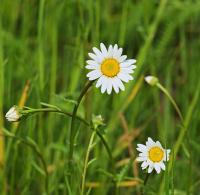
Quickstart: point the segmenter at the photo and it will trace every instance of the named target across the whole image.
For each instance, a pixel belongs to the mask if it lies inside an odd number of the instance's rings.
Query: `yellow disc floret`
[[[102,62],[101,67],[101,71],[103,74],[104,75],[108,77],[115,77],[120,71],[120,66],[118,61],[114,59],[110,58],[108,59],[106,59]]]
[[[164,151],[159,147],[155,146],[156,147],[152,147],[149,151],[149,159],[154,162],[159,162],[163,159],[164,155]]]

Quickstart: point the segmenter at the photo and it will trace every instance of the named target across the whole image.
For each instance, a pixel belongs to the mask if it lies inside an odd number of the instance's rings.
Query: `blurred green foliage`
[[[69,141],[68,137],[70,120],[64,116],[55,114],[46,114],[35,115],[22,122],[18,126],[14,126],[5,121],[4,115],[11,106],[22,100],[22,95],[26,97],[21,103],[31,107],[39,108],[42,102],[53,104],[69,112],[73,109],[74,102],[85,84],[87,71],[84,67],[88,58],[87,54],[94,46],[99,47],[99,43],[103,41],[106,45],[118,43],[123,48],[128,57],[137,59],[138,65],[135,75],[135,80],[126,84],[126,90],[118,95],[114,94],[110,96],[100,93],[100,90],[93,87],[87,95],[80,108],[78,114],[89,121],[93,115],[101,114],[106,125],[103,127],[106,139],[113,152],[119,180],[133,180],[137,175],[137,169],[139,173],[138,178],[144,179],[145,175],[139,167],[133,171],[132,162],[119,165],[122,160],[131,159],[136,156],[135,145],[144,142],[149,135],[156,140],[160,140],[163,144],[172,149],[180,132],[180,121],[175,111],[169,101],[158,89],[148,86],[143,80],[143,76],[151,74],[157,76],[175,99],[181,110],[184,117],[188,114],[191,103],[196,91],[200,90],[200,38],[200,2],[196,0],[127,0],[121,1],[115,0],[0,0],[0,129],[5,128],[22,138],[34,140],[41,152],[48,166],[50,193],[54,195],[70,194],[68,189],[72,187],[72,194],[80,194],[80,189],[85,156],[92,131],[84,125],[77,122],[78,133],[75,150],[75,161],[74,186],[68,186],[65,178],[66,162]],[[200,121],[200,102],[198,97],[189,121],[189,126],[186,136],[173,166],[173,171],[168,175],[163,173],[150,176],[146,190],[146,194],[158,194],[162,179],[165,178],[165,187],[160,194],[198,194],[200,187],[200,173],[199,169],[200,159],[200,135],[199,131]],[[4,153],[0,154],[4,159],[4,165],[1,169],[0,178],[1,183],[0,194],[19,195],[27,195],[44,194],[44,176],[41,163],[34,151],[16,139],[5,138]],[[103,182],[102,186],[90,190],[90,194],[100,195],[107,194],[114,194],[110,176],[111,163],[104,148],[97,135],[94,139],[95,145],[91,150],[90,159],[95,159],[87,168],[86,182]],[[138,187],[133,186],[129,187],[119,187],[118,193],[127,195],[138,194]]]

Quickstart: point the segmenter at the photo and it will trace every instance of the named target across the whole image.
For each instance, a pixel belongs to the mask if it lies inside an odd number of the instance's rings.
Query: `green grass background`
[[[0,128],[8,130],[25,139],[29,138],[35,141],[43,156],[49,168],[49,184],[50,194],[56,195],[69,194],[71,189],[71,194],[79,195],[85,156],[92,130],[83,125],[79,125],[79,132],[76,140],[74,176],[73,185],[67,187],[65,174],[67,166],[65,162],[68,154],[70,118],[55,114],[46,114],[34,115],[14,126],[6,121],[4,115],[11,106],[20,102],[25,86],[29,83],[24,104],[31,107],[40,108],[42,102],[50,103],[70,112],[74,109],[71,101],[76,99],[87,80],[86,75],[85,62],[88,58],[87,54],[94,46],[99,47],[99,43],[103,41],[106,45],[118,43],[123,48],[128,57],[137,59],[137,70],[134,76],[135,80],[126,84],[126,90],[117,95],[101,95],[100,90],[93,87],[79,108],[78,114],[90,121],[92,114],[101,114],[105,120],[104,135],[113,153],[116,166],[121,160],[134,158],[137,154],[135,150],[136,144],[145,142],[148,136],[160,141],[169,148],[173,149],[181,130],[180,121],[169,100],[156,88],[152,88],[144,82],[143,77],[150,74],[157,76],[175,99],[181,110],[188,126],[176,159],[174,159],[172,169],[168,174],[164,173],[151,175],[145,188],[145,194],[175,194],[180,195],[199,194],[200,188],[200,134],[199,130],[200,122],[200,103],[198,93],[200,86],[200,2],[195,0],[74,0],[0,0]],[[45,194],[44,185],[45,178],[41,163],[34,151],[29,147],[16,139],[4,138],[4,148],[1,152],[0,195],[34,195]],[[100,188],[90,189],[86,187],[85,194],[110,195],[115,194],[110,179],[111,162],[99,138],[95,134],[94,145],[90,153],[90,160],[95,159],[87,168],[86,182],[103,182]],[[135,179],[135,174],[132,167],[132,160],[117,168],[117,181],[127,181]],[[118,194],[128,195],[139,194],[140,184],[136,186],[119,187]],[[125,133],[126,128],[129,132],[127,141],[118,142]],[[146,174],[138,166],[139,178],[143,180]],[[132,155],[127,146],[122,146],[131,140]]]

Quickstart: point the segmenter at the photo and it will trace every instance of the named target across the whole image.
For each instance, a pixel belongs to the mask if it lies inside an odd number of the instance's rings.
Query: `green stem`
[[[183,123],[183,125],[179,134],[176,142],[174,148],[173,159],[175,160],[181,145],[181,144],[183,141],[188,128],[192,117],[192,115],[198,102],[200,91],[200,83],[199,81],[196,92],[192,100],[187,113],[185,119]],[[163,180],[160,186],[159,194],[161,195],[163,192],[164,184]],[[173,162],[171,159],[169,162],[169,168],[168,166],[169,173],[173,167],[172,168],[173,164]]]
[[[43,108],[39,109],[31,109],[27,111],[23,111],[23,113],[28,114],[33,114],[41,112],[50,112],[59,113],[67,116],[72,117],[72,113],[64,111],[59,109],[46,108]],[[89,125],[89,123],[85,120],[82,118],[78,116],[75,117],[86,125]]]
[[[4,135],[1,134],[0,136],[11,138],[12,138],[16,139],[20,141],[26,145],[33,149],[33,150],[36,154],[40,160],[42,164],[44,172],[45,172],[45,191],[47,195],[49,195],[49,182],[47,165],[44,158],[43,158],[42,154],[35,145],[28,141],[24,139],[13,134],[6,135],[2,134]]]
[[[114,175],[116,179],[116,172],[115,166],[114,159],[112,155],[112,153],[109,147],[109,146],[106,141],[102,134],[97,130],[96,131],[96,132],[103,144],[106,150],[111,162],[113,175]],[[118,190],[117,181],[115,178],[113,181],[114,185],[114,194],[117,195],[119,194]]]
[[[87,169],[88,164],[89,156],[93,142],[94,138],[96,132],[94,131],[91,136],[90,139],[86,154],[84,165],[83,175],[82,178],[81,191],[81,195],[84,195],[85,186],[85,182]]]
[[[146,185],[150,175],[149,173],[146,173],[146,176],[144,180],[143,187],[142,189],[141,187],[141,195],[145,195],[144,188]]]
[[[74,144],[74,139],[76,135],[75,124],[75,122],[77,111],[82,99],[87,92],[88,90],[92,85],[94,81],[89,81],[83,89],[79,97],[78,98],[77,103],[74,107],[72,115],[71,124],[69,132],[70,141],[69,152],[69,175],[72,175],[70,174],[71,172],[71,168],[73,160]]]
[[[110,159],[112,164],[113,169],[115,169],[114,166],[114,160],[112,154],[112,153],[105,139],[101,133],[97,130],[96,131],[96,132],[103,144],[104,145]]]
[[[37,109],[31,108],[29,110],[25,111],[22,112],[28,114],[33,114],[41,112],[53,112],[63,114],[70,117],[73,117],[73,114],[65,111],[59,110],[61,109],[45,108],[41,108]],[[97,130],[96,131],[96,132],[98,136],[103,144],[107,152],[113,166],[114,166],[114,162],[113,158],[112,153],[105,139],[101,133]],[[85,125],[90,126],[90,125],[87,121],[80,117],[76,115],[76,118],[85,124]]]
[[[144,181],[144,187],[146,185],[150,175],[151,174],[147,173]]]
[[[180,118],[182,123],[183,123],[184,120],[183,119],[182,113],[181,112],[175,101],[168,91],[165,89],[167,88],[165,88],[159,83],[156,84],[156,85],[169,99],[174,107]]]

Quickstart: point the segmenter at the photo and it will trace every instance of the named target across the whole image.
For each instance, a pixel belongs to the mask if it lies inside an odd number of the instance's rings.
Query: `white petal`
[[[146,161],[148,159],[145,157],[137,157],[136,161],[137,160],[139,162]]]
[[[98,69],[97,68],[97,67],[92,65],[88,65],[84,67],[87,69],[92,70]]]
[[[6,117],[13,113],[14,111],[15,113],[15,107],[13,105],[13,108],[12,106],[6,114]]]
[[[101,58],[100,58],[96,55],[92,53],[88,53],[89,57],[98,63],[101,63],[102,62]]]
[[[90,65],[94,66],[99,67],[99,65],[96,61],[92,60],[88,60],[85,62],[89,65]]]
[[[169,150],[165,150],[165,154],[164,161],[168,161],[169,159],[170,150],[168,149]],[[167,154],[167,159],[166,157]]]
[[[98,80],[96,84],[96,87],[99,88],[102,84],[104,76],[102,75]]]
[[[113,53],[112,57],[113,57],[118,54],[118,45],[116,43],[113,48]]]
[[[113,46],[111,45],[109,45],[108,51],[108,55],[107,55],[109,58],[113,56]]]
[[[137,61],[134,59],[130,59],[128,60],[127,60],[121,63],[121,66],[124,67],[128,67],[132,65],[136,63],[135,62]],[[134,69],[135,68],[137,67],[134,65]]]
[[[126,60],[127,56],[126,55],[122,55],[119,59],[120,64],[121,63]]]
[[[140,152],[145,151],[147,150],[146,145],[141,144],[137,144],[137,146],[140,150],[137,151],[142,151]]]
[[[20,119],[21,115],[18,110],[16,106],[14,106],[10,108],[8,112],[7,112],[5,116],[8,121],[13,122],[18,121]]]
[[[92,71],[87,74],[87,77],[89,77],[89,80],[94,80],[100,77],[102,74],[99,70],[94,70]]]
[[[158,174],[160,173],[161,169],[161,168],[158,163],[155,163],[154,166],[155,169]]]
[[[148,142],[147,140],[146,144],[148,147],[156,144],[155,143],[149,136],[148,138]]]
[[[149,166],[153,167],[154,166],[154,162],[153,162],[148,158],[147,157],[147,162],[149,165]]]
[[[114,89],[115,92],[118,93],[119,93],[119,87],[116,81],[117,78],[115,76],[112,80],[112,85]]]
[[[162,147],[162,146],[160,142],[158,141],[157,140],[155,145],[160,147],[161,149]]]
[[[148,153],[146,152],[142,152],[138,154],[140,155],[138,156],[143,157],[148,157]]]
[[[95,47],[93,47],[93,50],[97,57],[102,61],[104,57],[101,52],[100,50]]]
[[[119,48],[118,51],[117,49],[113,55],[113,58],[116,58],[118,61],[121,56],[123,50],[121,49],[123,48]]]
[[[108,83],[107,79],[109,79],[107,77],[103,77],[102,81],[101,92],[102,93],[104,93],[106,91],[107,87],[107,83]]]
[[[131,75],[124,73],[121,71],[122,72],[118,73],[117,77],[122,80],[122,81],[127,82],[130,80],[133,80],[133,77]]]
[[[104,57],[107,57],[108,53],[108,52],[104,44],[102,42],[100,45],[101,51]]]
[[[110,95],[112,91],[112,78],[108,78],[107,89],[107,93]]]
[[[165,164],[162,162],[159,163],[162,170],[165,170]]]
[[[124,85],[121,80],[117,77],[116,77],[115,81],[116,79],[116,83],[121,90],[124,91],[125,89]]]
[[[137,68],[137,66],[135,65],[132,65],[130,66],[127,67],[133,70]]]
[[[128,68],[120,68],[121,72],[128,74],[132,74],[134,71],[132,69]]]
[[[149,167],[149,164],[145,161],[141,164],[142,169],[146,169],[148,165]]]
[[[151,166],[149,166],[148,171],[148,173],[151,173],[153,171],[153,167]]]

